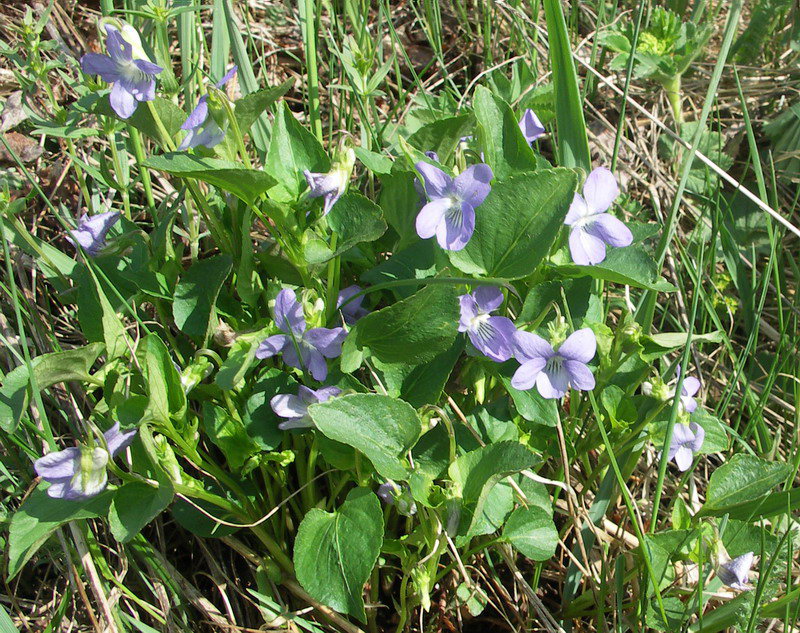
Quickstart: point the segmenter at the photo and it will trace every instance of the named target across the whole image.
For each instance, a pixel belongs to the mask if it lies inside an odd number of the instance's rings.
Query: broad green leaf
[[[352,337],[356,346],[360,349],[368,348],[373,356],[386,363],[412,363],[421,364],[432,360],[438,355],[450,348],[456,336],[459,313],[458,298],[459,292],[454,286],[434,284],[420,290],[409,298],[367,315],[357,322],[347,338]]]
[[[477,87],[474,99],[474,110],[478,125],[478,136],[484,155],[485,162],[491,167],[496,179],[502,181],[517,173],[534,171],[538,168],[535,154],[526,141],[519,127],[519,122],[508,104],[500,98],[492,94],[490,90],[482,86]]]
[[[330,167],[330,162],[324,150],[314,135],[299,123],[284,101],[279,108],[275,118],[266,163],[264,168],[277,184],[269,190],[269,196],[279,202],[290,202],[296,200],[308,186],[302,171],[307,170],[313,172],[327,172]]]
[[[414,408],[400,400],[377,394],[354,394],[332,399],[323,403],[310,405],[308,411],[316,427],[327,437],[353,447],[368,457],[378,473],[385,477],[397,480],[406,480],[409,474],[406,458],[407,452],[415,445],[422,431],[421,422]]]
[[[379,202],[388,223],[400,238],[395,250],[401,250],[419,240],[415,227],[415,219],[422,207],[422,200],[419,193],[414,185],[416,177],[415,173],[410,171],[395,170],[391,173],[381,176],[381,188]]]
[[[582,266],[571,264],[556,266],[553,271],[561,277],[581,277],[586,276],[624,285],[654,290],[661,292],[671,292],[677,289],[660,276],[656,263],[641,244],[634,244],[628,247],[608,249],[606,259],[601,263],[591,266]]]
[[[99,341],[105,343],[107,356],[110,360],[125,354],[129,348],[126,342],[127,336],[124,326],[94,274],[89,271],[85,266],[81,265],[76,271],[74,278],[78,286],[77,291],[78,317],[83,333],[89,341]]]
[[[91,380],[90,369],[103,350],[103,343],[92,343],[83,347],[67,351],[45,354],[32,359],[31,364],[37,389],[42,390],[60,382],[75,381],[85,382]],[[26,365],[20,365],[4,376],[2,387],[0,387],[0,428],[8,432],[14,432],[28,403],[30,377]]]
[[[294,78],[290,78],[278,86],[262,89],[244,96],[236,101],[234,113],[242,135],[246,134],[255,121],[275,103],[276,101],[290,90],[294,84]]]
[[[350,192],[342,196],[335,204],[326,217],[329,226],[337,236],[336,249],[332,251],[328,244],[318,237],[307,243],[304,252],[307,261],[312,264],[322,263],[343,253],[359,243],[377,240],[386,231],[387,226],[382,216],[381,209],[377,205],[358,193]]]
[[[229,255],[218,255],[213,257],[197,261],[182,275],[175,289],[173,308],[173,317],[178,328],[189,336],[204,339],[212,328],[216,326],[215,304],[219,293],[232,268],[232,261]]]
[[[15,625],[5,608],[6,607],[0,606],[0,633],[19,633],[19,629]]]
[[[640,353],[643,360],[650,362],[662,357],[671,351],[684,347],[687,341],[687,333],[683,332],[667,332],[643,336],[640,340],[643,349]],[[720,343],[724,337],[723,333],[719,331],[715,331],[704,334],[694,333],[692,336],[692,343],[708,342],[711,343]]]
[[[170,100],[157,96],[151,103],[169,136],[172,140],[180,130],[181,125],[185,122],[187,115],[183,110]],[[158,125],[153,117],[148,103],[141,103],[132,116],[125,120],[125,123],[132,126],[155,141],[163,148],[164,144]],[[98,100],[93,110],[95,114],[119,118],[111,107],[108,95]]]
[[[518,175],[504,182],[494,184],[490,193],[476,211],[476,229],[464,250],[448,252],[451,262],[461,270],[469,274],[510,279],[517,279],[530,275],[547,254],[562,225],[577,184],[577,174],[572,170],[557,168]]]
[[[146,413],[146,418],[162,423],[168,422],[172,416],[179,417],[185,413],[187,402],[179,374],[173,362],[165,345],[156,334],[150,334],[142,340],[137,350],[137,356],[147,388],[149,397]]]
[[[149,157],[145,162],[145,166],[183,178],[193,178],[218,187],[233,194],[248,204],[252,204],[264,193],[275,184],[275,180],[267,173],[260,170],[248,169],[237,163],[213,158],[206,158],[181,152],[173,152],[162,155]]]
[[[730,445],[729,434],[729,428],[720,420],[701,407],[698,407],[691,415],[691,421],[696,423],[704,429],[705,433],[704,442],[698,453],[704,454],[727,451]]]
[[[210,440],[221,449],[231,470],[238,471],[250,457],[258,451],[258,447],[248,435],[242,421],[235,417],[228,411],[207,401],[203,403],[203,411],[202,424]]]
[[[431,240],[418,241],[405,249],[394,253],[386,260],[361,275],[362,280],[370,284],[376,284],[405,279],[422,279],[435,276],[437,271],[436,262],[436,250],[438,246]],[[400,299],[406,299],[419,289],[411,284],[392,288],[392,292]]]
[[[449,467],[449,475],[454,484],[454,490],[462,498],[459,534],[468,538],[472,536],[483,511],[483,506],[492,487],[509,475],[530,468],[539,461],[535,454],[518,442],[507,441],[485,446],[461,456]]]
[[[115,492],[108,516],[111,532],[118,541],[125,543],[132,539],[149,523],[165,509],[173,499],[173,491],[168,479],[162,478],[159,486],[155,487],[143,482],[132,482],[126,483]]]
[[[500,378],[506,390],[511,397],[518,412],[523,418],[529,421],[547,426],[554,427],[558,425],[558,401],[554,399],[546,399],[541,396],[535,386],[527,391],[520,391],[511,386],[511,379],[519,364],[515,362],[509,362],[501,366]]]
[[[439,157],[440,161],[447,161],[458,145],[461,138],[467,135],[472,125],[472,115],[465,114],[457,116],[439,119],[423,126],[414,132],[408,139],[408,143],[422,151],[435,151]]]
[[[331,513],[315,508],[309,511],[300,524],[294,546],[294,562],[298,581],[312,597],[335,610],[366,622],[363,597],[363,588],[377,560],[383,539],[383,518],[378,498],[367,488],[356,488],[350,492],[341,507]]]
[[[107,515],[114,492],[106,491],[92,498],[72,501],[52,498],[46,494],[46,484],[40,484],[15,512],[10,522],[8,540],[8,581],[15,576],[58,527],[73,520],[101,517]]]
[[[760,501],[777,486],[785,482],[792,472],[789,465],[779,462],[770,462],[754,456],[741,453],[735,455],[727,462],[713,472],[710,479],[705,503],[697,516],[732,514],[735,509],[738,516],[740,510],[755,512]]]
[[[562,290],[567,299],[570,315],[577,328],[584,319],[589,321],[604,322],[604,316],[601,311],[600,303],[592,288],[593,282],[589,277],[573,279],[545,281],[531,286],[517,320],[523,322],[532,322],[544,317],[544,312],[554,303],[560,306],[563,304]]]
[[[543,561],[552,557],[556,550],[559,538],[551,513],[537,506],[518,507],[509,517],[506,522],[502,533],[503,539],[507,541],[523,555],[532,560]]]
[[[275,414],[270,405],[270,400],[275,396],[281,394],[297,394],[298,385],[295,380],[288,374],[276,369],[269,369],[253,387],[242,412],[244,428],[248,435],[262,451],[270,451],[279,447],[282,440],[285,436],[285,432],[278,429],[278,425],[282,419]]]
[[[390,173],[395,162],[386,155],[371,151],[360,146],[354,148],[355,155],[373,174],[385,175]]]

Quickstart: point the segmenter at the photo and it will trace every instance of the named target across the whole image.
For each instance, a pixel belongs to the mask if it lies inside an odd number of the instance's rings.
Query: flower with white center
[[[593,265],[602,262],[606,256],[606,246],[621,247],[630,245],[633,240],[632,232],[617,218],[606,212],[619,194],[617,183],[612,173],[606,168],[600,167],[593,170],[587,178],[583,188],[583,195],[576,193],[564,222],[570,228],[569,245],[572,258],[575,263],[581,265]]]
[[[516,348],[515,357],[522,363],[513,376],[511,383],[514,388],[520,390],[530,390],[535,384],[541,396],[548,399],[562,398],[570,387],[584,391],[592,390],[595,385],[595,379],[587,364],[594,356],[596,351],[596,339],[592,329],[585,328],[573,332],[555,351],[551,344],[536,334],[517,330],[515,340]]]
[[[502,292],[497,288],[490,286],[481,286],[471,294],[461,295],[459,299],[461,312],[458,331],[467,333],[473,345],[482,353],[496,362],[503,362],[513,357],[516,328],[511,320],[505,317],[491,315],[491,312],[499,308],[504,298]]]
[[[107,55],[88,53],[81,58],[81,66],[84,73],[99,75],[106,82],[111,84],[110,105],[117,115],[124,119],[128,118],[135,112],[138,102],[151,101],[155,98],[155,76],[162,72],[162,68],[148,60],[142,49],[138,35],[129,25],[125,25],[122,32],[110,24],[105,24],[107,36],[106,43]]]
[[[700,450],[704,441],[705,429],[693,421],[688,425],[678,421],[674,426],[671,442],[668,455],[668,460],[673,460],[679,469],[683,472],[690,468],[695,454]]]

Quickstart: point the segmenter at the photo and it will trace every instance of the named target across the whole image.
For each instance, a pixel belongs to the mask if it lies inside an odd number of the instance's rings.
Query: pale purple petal
[[[511,320],[505,317],[495,316],[479,322],[477,327],[468,330],[469,337],[473,345],[486,356],[496,362],[503,362],[513,357],[516,328]]]
[[[564,360],[564,367],[569,374],[570,383],[574,389],[582,391],[591,391],[595,386],[595,379],[591,371],[585,363],[575,360]]]
[[[118,64],[112,58],[107,55],[88,53],[81,57],[80,63],[83,72],[87,74],[99,75],[102,79],[108,83],[115,83],[120,77]]]
[[[297,301],[295,292],[291,289],[282,289],[276,297],[274,314],[275,322],[281,330],[287,333],[292,332],[299,334],[305,330],[306,325],[301,304]]]
[[[71,231],[71,235],[67,236],[67,240],[74,245],[77,243],[92,257],[96,256],[105,245],[105,239],[112,226],[119,220],[120,216],[119,212],[110,211],[92,216],[85,214],[82,215],[76,228]]]
[[[615,217],[607,213],[600,213],[592,217],[585,225],[585,230],[590,234],[598,238],[610,246],[619,247],[624,247],[630,245],[633,240],[633,236],[630,230],[625,224]]]
[[[432,199],[447,197],[454,193],[454,183],[452,178],[439,168],[423,161],[416,162],[415,167],[422,177],[427,195]]]
[[[459,332],[464,332],[469,330],[472,326],[473,319],[479,315],[479,309],[475,298],[470,294],[467,294],[459,296],[460,312],[460,317],[458,329]]]
[[[701,449],[704,442],[705,434],[705,429],[697,423],[692,422],[690,425],[690,429],[694,432],[694,439],[690,443],[690,447],[693,452],[697,453]]]
[[[48,453],[34,462],[34,468],[37,474],[44,479],[48,480],[55,479],[68,479],[74,476],[80,466],[81,450],[76,447],[71,447],[60,451]]]
[[[293,344],[289,336],[281,334],[282,335],[273,335],[261,342],[255,353],[255,358],[262,359],[267,358],[283,352]]]
[[[341,394],[342,390],[337,387],[333,386],[326,386],[314,391],[316,399],[320,402],[325,402],[332,398],[337,396]]]
[[[301,398],[296,395],[286,394],[280,394],[273,397],[270,401],[270,405],[274,413],[279,416],[285,418],[301,418],[306,415],[308,406]]]
[[[379,486],[376,494],[383,502],[389,505],[393,505],[397,496],[402,492],[399,487],[394,481],[387,481]]]
[[[537,378],[540,375],[546,364],[546,360],[541,357],[537,357],[522,363],[513,376],[511,382],[512,387],[522,391],[530,389],[536,384]]]
[[[432,160],[436,162],[440,162],[440,160],[437,153],[429,150],[424,152],[424,155]]]
[[[701,385],[700,381],[696,377],[690,376],[684,378],[682,389],[682,395],[690,397],[694,396],[699,390]]]
[[[687,396],[681,396],[680,399],[682,405],[686,412],[693,413],[697,408],[697,403],[695,399],[691,397]]]
[[[215,85],[218,89],[222,89],[236,74],[238,69],[238,65],[233,65],[227,72]]]
[[[473,293],[477,305],[481,312],[488,313],[497,309],[502,305],[504,298],[502,291],[498,288],[493,286],[479,286]]]
[[[109,54],[114,61],[123,63],[132,61],[132,46],[124,39],[119,31],[114,27],[107,24],[106,29],[107,36],[106,43],[106,47]]]
[[[310,348],[307,352],[304,350],[303,358],[308,369],[314,379],[320,382],[324,381],[326,379],[328,371],[327,365],[325,359],[321,353],[315,349]]]
[[[565,216],[564,225],[572,226],[581,219],[587,217],[590,213],[585,201],[579,193],[575,193],[566,217]]]
[[[454,182],[455,191],[458,198],[462,200],[473,208],[478,207],[485,199],[491,190],[490,183],[493,177],[492,169],[487,165],[482,163],[468,167],[464,172],[457,176]]]
[[[577,225],[571,229],[569,239],[570,252],[574,263],[580,265],[594,265],[600,263],[605,259],[606,251],[606,247],[604,242],[598,238],[590,234],[581,226]]]
[[[515,356],[519,362],[525,362],[534,359],[542,359],[545,361],[555,355],[555,353],[550,343],[541,337],[533,333],[518,330],[515,334]]]
[[[721,565],[717,571],[718,578],[727,586],[740,590],[748,590],[752,588],[749,582],[749,572],[751,568],[754,556],[754,552],[748,552]]]
[[[446,213],[450,208],[453,202],[448,198],[439,198],[427,203],[420,211],[416,219],[416,230],[420,238],[425,239],[432,237],[436,234],[438,226],[443,223]]]
[[[112,458],[118,454],[132,443],[139,429],[133,429],[126,431],[121,431],[119,422],[117,422],[103,434],[106,442],[107,448]]]
[[[137,103],[133,94],[127,90],[122,81],[116,81],[113,85],[110,95],[110,103],[113,110],[120,118],[127,119],[136,111]]]
[[[589,328],[582,328],[572,333],[561,345],[557,350],[557,354],[568,360],[573,360],[585,363],[589,362],[595,355],[596,351],[596,338],[594,332]]]
[[[339,308],[347,324],[352,325],[360,319],[367,315],[369,311],[361,306],[364,299],[364,294],[360,295],[351,301],[349,299],[363,290],[359,285],[352,285],[341,290],[338,295],[337,300],[337,308]]]
[[[546,399],[559,399],[566,395],[569,388],[570,375],[565,367],[556,365],[552,371],[547,367],[539,373],[536,379],[537,388],[541,396]]]
[[[158,74],[164,71],[162,67],[148,60],[141,59],[133,60],[134,65],[140,70],[148,75],[153,76]]]
[[[199,99],[197,104],[180,128],[183,130],[189,130],[200,127],[206,120],[208,113],[207,95],[204,95]]]
[[[342,344],[347,335],[347,331],[340,327],[336,328],[316,328],[308,330],[304,336],[305,340],[312,346],[318,350],[322,355],[328,358],[337,358],[341,353]]]
[[[530,144],[545,134],[545,129],[536,115],[531,109],[526,109],[519,123],[520,130],[528,143]]]
[[[674,455],[674,462],[683,473],[691,467],[693,460],[693,453],[690,447],[684,446],[679,446]]]
[[[437,226],[436,233],[437,241],[443,249],[455,251],[461,250],[466,246],[474,232],[475,226],[475,209],[466,201],[461,203],[461,214],[451,211],[445,214],[444,221]]]
[[[607,210],[612,204],[619,194],[619,189],[615,178],[611,171],[604,167],[598,167],[593,170],[587,178],[583,188],[583,196],[591,213],[601,213]]]

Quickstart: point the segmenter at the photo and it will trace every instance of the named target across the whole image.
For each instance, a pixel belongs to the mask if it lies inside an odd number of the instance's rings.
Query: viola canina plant
[[[32,186],[9,186],[1,196],[4,249],[0,422],[5,587],[14,587],[14,621],[48,630],[169,631],[291,629],[359,633],[477,630],[501,624],[510,630],[721,631],[726,628],[787,630],[796,595],[796,460],[765,419],[791,399],[785,390],[793,373],[791,291],[766,250],[783,232],[770,223],[769,243],[744,245],[741,199],[711,214],[706,198],[654,210],[645,177],[617,180],[633,168],[624,152],[592,161],[583,120],[614,99],[574,74],[560,3],[545,0],[543,16],[503,23],[502,30],[546,24],[550,56],[531,58],[520,46],[532,33],[504,34],[513,49],[480,66],[440,70],[438,52],[423,70],[413,56],[395,57],[401,44],[346,2],[338,19],[328,19],[326,3],[304,3],[290,71],[259,56],[272,24],[254,40],[240,28],[239,3],[113,5],[131,24],[106,16],[98,22],[102,40],[76,62],[38,40],[46,30],[31,13],[23,29],[32,61],[10,58],[32,94],[51,75],[65,81],[69,99],[23,109],[50,155],[63,157],[63,182],[37,184],[44,170],[24,168]],[[745,347],[728,336],[742,329],[711,301],[729,267],[731,287],[748,292],[725,306],[746,311],[780,288],[779,323],[762,329],[772,310],[750,314]],[[430,6],[408,4],[427,35]],[[487,23],[484,45],[494,49],[499,26]],[[44,52],[62,57],[55,68],[34,63]]]

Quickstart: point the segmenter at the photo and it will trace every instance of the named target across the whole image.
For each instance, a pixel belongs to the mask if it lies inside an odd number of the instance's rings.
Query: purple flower
[[[420,205],[424,205],[426,201],[426,196],[424,187],[418,177],[415,177],[413,184],[416,191],[419,196],[420,201]],[[427,157],[436,162],[440,162],[439,158],[437,153],[433,151],[427,151],[423,153]]]
[[[41,478],[50,483],[47,493],[50,497],[70,500],[85,499],[96,495],[103,491],[107,484],[107,474],[106,469],[109,459],[112,459],[132,442],[138,430],[121,431],[117,422],[113,427],[104,433],[107,448],[97,447],[91,448],[84,446],[68,448],[60,451],[49,453],[34,462],[34,469]]]
[[[749,552],[728,561],[717,568],[717,575],[724,584],[735,589],[745,591],[753,588],[749,583],[749,573],[754,556],[754,552]]]
[[[691,413],[695,411],[697,407],[697,403],[693,397],[699,390],[701,385],[699,380],[691,375],[684,378],[680,399],[683,407],[686,412]],[[679,377],[681,374],[681,366],[677,365],[677,373]]]
[[[526,109],[519,123],[520,129],[528,144],[532,144],[537,139],[544,135],[545,129],[536,114],[530,109]]]
[[[107,35],[106,44],[108,55],[90,53],[81,57],[81,66],[84,73],[99,75],[106,82],[111,84],[110,105],[117,115],[124,119],[129,118],[136,110],[137,102],[150,101],[155,98],[155,76],[162,72],[162,68],[146,59],[133,59],[133,45],[124,38],[121,32],[113,26],[105,25]],[[135,42],[137,49],[141,48],[140,42]]]
[[[693,460],[694,454],[698,452],[702,446],[705,434],[704,428],[692,421],[689,425],[678,422],[674,426],[671,442],[668,454],[668,460],[673,460],[679,469],[683,472],[690,468]]]
[[[379,486],[377,492],[378,497],[386,504],[395,506],[400,514],[406,516],[410,516],[416,513],[416,505],[407,488],[400,486],[392,480],[388,480]]]
[[[491,312],[499,308],[504,299],[502,292],[497,288],[490,286],[481,286],[472,293],[460,296],[460,318],[458,331],[467,333],[473,345],[482,353],[496,362],[503,362],[513,357],[516,328],[511,320],[505,317],[497,316],[491,316]]]
[[[297,428],[305,428],[312,427],[313,423],[307,411],[309,405],[326,401],[341,394],[341,389],[332,386],[324,387],[318,390],[313,390],[300,384],[297,395],[285,394],[276,395],[271,399],[270,404],[275,414],[286,419],[277,426],[281,430],[287,430]]]
[[[208,102],[208,94],[200,97],[197,105],[180,128],[188,132],[177,149],[181,150],[202,146],[211,149],[224,139],[226,131],[222,129],[209,111]],[[222,89],[235,75],[238,67],[234,65],[219,82],[214,85],[218,89]]]
[[[596,338],[591,329],[585,328],[576,331],[567,338],[556,351],[546,340],[535,334],[518,330],[515,336],[516,351],[514,356],[522,363],[513,376],[511,383],[514,388],[520,390],[529,390],[535,383],[541,396],[548,399],[562,398],[570,387],[578,390],[587,391],[594,388],[596,380],[586,364],[595,356],[596,346]]]
[[[274,314],[275,322],[285,334],[270,336],[260,344],[255,354],[256,358],[263,359],[281,353],[285,363],[299,369],[308,369],[315,380],[324,381],[327,376],[327,366],[325,358],[337,358],[341,353],[341,345],[347,334],[343,328],[315,328],[307,330],[302,308],[292,289],[282,289],[277,296]]]
[[[95,257],[105,245],[105,239],[108,232],[120,217],[120,213],[114,211],[90,216],[83,214],[79,220],[76,228],[71,230],[69,235],[66,236],[67,241],[77,248],[82,247],[89,256]]]
[[[439,245],[445,250],[460,250],[464,248],[472,236],[475,226],[475,210],[484,200],[491,190],[490,183],[493,177],[490,167],[483,163],[471,166],[454,179],[440,169],[427,163],[421,161],[416,164],[416,168],[424,180],[425,189],[430,200],[421,210],[416,219],[416,231],[421,238],[427,239],[436,235]]]
[[[631,231],[617,218],[606,212],[620,192],[613,174],[606,168],[600,167],[593,170],[587,178],[583,188],[583,195],[576,193],[564,222],[571,227],[569,243],[572,258],[575,263],[581,265],[593,265],[602,262],[606,255],[606,245],[621,247],[631,245],[633,238]]]
[[[348,302],[349,299],[364,289],[357,285],[352,285],[343,289],[339,292],[336,305],[340,310],[346,324],[351,325],[355,323],[363,317],[370,313],[368,310],[362,307],[364,294]]]

